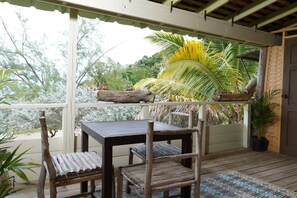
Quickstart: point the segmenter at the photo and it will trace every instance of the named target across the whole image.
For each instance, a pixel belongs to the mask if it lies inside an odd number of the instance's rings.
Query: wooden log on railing
[[[154,102],[154,98],[155,98],[154,94],[149,91],[145,90],[124,91],[120,91],[102,90],[98,90],[97,93],[97,100],[100,101],[112,102],[119,103],[138,103],[142,101],[145,102]]]

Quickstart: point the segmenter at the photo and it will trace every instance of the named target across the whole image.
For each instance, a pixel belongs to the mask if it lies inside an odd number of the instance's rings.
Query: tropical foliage
[[[213,94],[217,91],[237,91],[243,87],[245,76],[235,61],[235,57],[238,53],[233,52],[238,51],[238,47],[231,43],[226,46],[220,45],[225,49],[221,51],[216,50],[219,46],[212,47],[212,43],[204,42],[203,40],[193,39],[187,39],[182,36],[169,33],[158,32],[153,36],[146,37],[164,48],[164,53],[168,56],[168,60],[165,63],[165,68],[161,71],[156,79],[146,79],[139,82],[134,87],[138,89],[147,86],[153,91],[175,100],[189,100],[210,101]]]
[[[147,86],[150,90],[174,101],[211,101],[213,94],[217,91],[227,91],[234,92],[242,90],[244,85],[248,82],[248,75],[236,57],[241,53],[256,49],[252,47],[248,47],[237,44],[218,41],[213,43],[208,40],[197,39],[169,33],[157,32],[154,35],[146,37],[163,48],[163,52],[167,59],[165,62],[163,70],[158,74],[157,78],[148,78],[140,81],[134,85],[137,90]],[[214,109],[219,108],[226,115],[230,123],[236,116],[236,120],[240,120],[240,116],[237,111],[238,107],[228,105],[227,107],[219,106],[215,106],[208,112],[213,112],[213,115],[219,113]],[[249,62],[249,74],[253,76],[257,73],[257,64]]]
[[[22,160],[24,160],[23,156],[29,149],[23,151],[19,154],[17,154],[18,149],[19,151],[20,145],[18,146],[11,152],[7,150],[7,146],[3,146],[4,144],[9,142],[12,138],[11,136],[3,135],[0,138],[0,198],[4,197],[16,191],[15,190],[10,184],[9,177],[9,172],[12,172],[22,179],[27,182],[29,182],[29,180],[24,172],[24,170],[28,170],[34,172],[33,168],[38,166],[40,165],[35,163],[29,162],[27,163]]]
[[[10,86],[13,85],[13,81],[8,77],[12,74],[13,71],[12,70],[2,69],[0,67],[0,104],[9,104],[7,100],[8,99],[13,97],[13,95],[10,91]]]
[[[251,121],[256,130],[256,134],[258,139],[260,140],[263,136],[265,131],[265,129],[269,124],[273,124],[276,120],[277,116],[275,112],[275,108],[278,107],[278,104],[271,101],[272,100],[274,96],[278,95],[281,91],[273,89],[266,92],[261,96],[256,96],[253,101],[251,105]]]

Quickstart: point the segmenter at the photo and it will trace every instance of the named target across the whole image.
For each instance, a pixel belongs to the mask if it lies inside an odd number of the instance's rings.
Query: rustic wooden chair
[[[45,111],[40,111],[39,117],[41,128],[42,154],[42,163],[40,175],[38,185],[37,192],[38,198],[44,198],[44,186],[47,172],[49,174],[50,194],[50,198],[56,198],[57,194],[57,187],[62,186],[88,181],[91,181],[91,192],[83,193],[79,195],[87,194],[91,194],[92,197],[94,197],[93,193],[95,192],[95,184],[94,180],[101,179],[102,172],[101,168],[102,166],[102,162],[101,157],[94,152],[80,152],[59,154],[54,156],[51,155],[49,150],[48,133],[45,115]]]
[[[117,182],[118,180],[117,190],[118,198],[122,198],[123,190],[123,177],[133,184],[135,189],[139,189],[142,194],[143,192],[143,197],[148,198],[152,197],[152,192],[156,191],[163,192],[168,192],[169,189],[185,187],[194,184],[195,187],[194,192],[195,193],[194,197],[199,197],[200,191],[200,179],[201,157],[201,140],[203,124],[203,121],[199,121],[199,129],[185,129],[165,131],[154,131],[153,121],[148,121],[148,130],[146,138],[146,162],[143,164],[139,164],[129,165],[125,167],[119,167],[118,175]],[[197,132],[195,139],[196,147],[195,152],[154,158],[153,155],[153,137],[155,136],[174,135],[188,133],[193,133]],[[188,168],[181,165],[180,160],[187,158],[194,158],[195,162],[194,169]],[[168,196],[168,193],[164,193],[164,197]]]
[[[181,148],[172,145],[170,140],[168,140],[167,143],[160,143],[153,146],[153,157],[157,157],[175,155],[181,154]],[[145,161],[146,157],[146,145],[144,144],[140,144],[142,145],[137,145],[129,148],[129,162],[128,160],[129,165],[133,164],[133,161],[134,155],[141,159],[143,161]],[[193,128],[193,111],[189,111],[189,113],[181,112],[176,112],[170,111],[169,114],[169,124],[173,124],[173,116],[189,117],[188,118],[188,128]],[[126,188],[126,192],[130,194],[129,182],[127,182]]]

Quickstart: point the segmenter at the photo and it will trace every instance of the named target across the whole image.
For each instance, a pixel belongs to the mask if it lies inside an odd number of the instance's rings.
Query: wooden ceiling
[[[170,6],[172,6],[172,9],[180,9],[204,15],[206,21],[208,17],[219,19],[225,21],[230,22],[231,25],[236,24],[248,27],[257,30],[261,30],[266,32],[270,32],[284,28],[295,27],[297,26],[297,0],[149,0],[149,1]]]

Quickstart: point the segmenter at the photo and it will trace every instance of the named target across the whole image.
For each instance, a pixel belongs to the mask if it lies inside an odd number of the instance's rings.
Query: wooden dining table
[[[113,146],[126,145],[138,143],[145,143],[146,139],[147,125],[148,120],[132,120],[130,121],[108,121],[88,122],[84,122],[81,124],[82,134],[82,151],[88,151],[89,143],[89,135],[102,145],[102,198],[112,198],[113,157]],[[188,153],[192,152],[192,134],[183,134],[179,135],[166,136],[166,139],[162,139],[165,137],[158,136],[158,139],[154,139],[154,141],[158,141],[173,140],[181,139],[182,143],[182,153]],[[159,122],[154,122],[154,130],[175,130],[179,128],[179,127]],[[181,197],[185,198],[190,197],[191,189],[190,185],[181,189]],[[183,166],[190,167],[192,166],[192,159],[186,159],[182,161]],[[81,184],[81,191],[86,193],[87,189],[87,183],[85,182]]]

